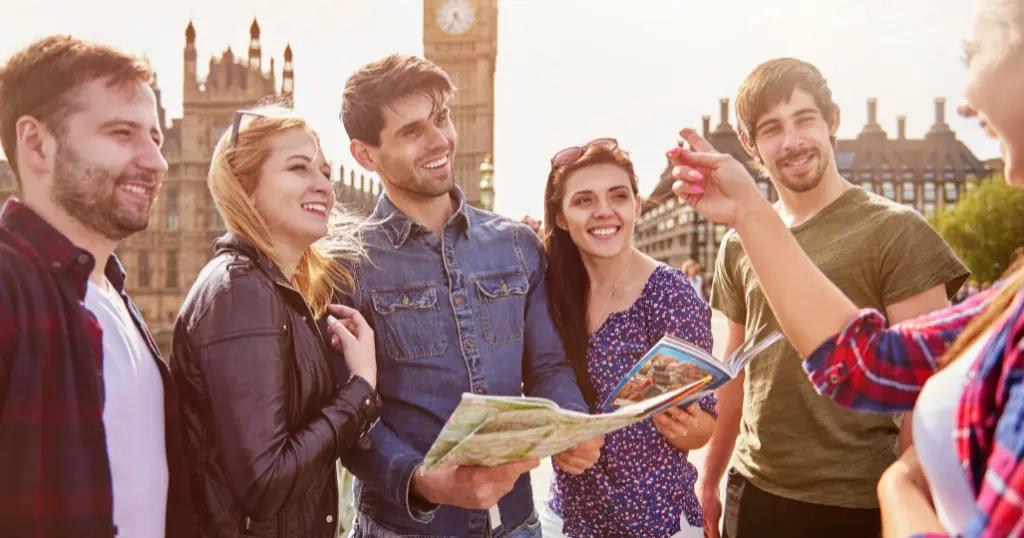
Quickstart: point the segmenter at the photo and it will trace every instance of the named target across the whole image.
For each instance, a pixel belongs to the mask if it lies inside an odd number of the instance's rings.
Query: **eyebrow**
[[[306,162],[312,162],[313,159],[312,159],[306,155],[297,153],[298,154],[292,154],[285,160],[300,159]]]

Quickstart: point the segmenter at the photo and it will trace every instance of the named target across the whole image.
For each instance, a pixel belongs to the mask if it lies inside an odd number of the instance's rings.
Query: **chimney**
[[[934,122],[926,136],[937,135],[950,136],[953,132],[945,120],[945,98],[939,97],[934,100],[935,114]]]
[[[711,117],[708,115],[702,115],[702,131],[703,137],[707,138],[710,133],[710,125]]]
[[[945,125],[945,97],[940,97],[935,99],[935,125]]]
[[[901,115],[897,117],[898,127],[898,139],[902,140],[906,139],[906,115]]]
[[[867,121],[868,125],[877,125],[877,98],[867,98],[868,115],[868,119]]]
[[[713,134],[721,134],[726,135],[730,133],[735,133],[735,132],[729,122],[729,98],[720,98],[720,116],[721,120],[719,124],[715,129]]]

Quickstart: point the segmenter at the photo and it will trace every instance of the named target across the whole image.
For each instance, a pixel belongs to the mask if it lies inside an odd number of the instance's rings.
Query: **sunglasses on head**
[[[554,155],[551,160],[552,166],[562,166],[570,164],[574,162],[584,155],[587,149],[592,146],[599,147],[614,151],[618,146],[618,141],[613,138],[609,138],[605,137],[592,140],[580,146],[572,146],[561,150]]]
[[[243,116],[248,115],[255,117],[267,117],[266,114],[250,109],[240,109],[236,111],[231,129],[232,129],[230,143],[229,147],[234,147],[238,141],[241,123]]]

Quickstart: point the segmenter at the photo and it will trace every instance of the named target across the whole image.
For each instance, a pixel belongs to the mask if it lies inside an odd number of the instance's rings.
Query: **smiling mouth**
[[[136,183],[124,183],[117,186],[117,188],[136,196],[141,196],[151,200],[155,187]]]
[[[300,205],[303,209],[303,210],[321,217],[327,217],[327,205],[323,203],[305,203]]]
[[[606,226],[596,227],[588,229],[588,233],[600,239],[606,239],[616,235],[621,228],[621,226],[614,225],[616,226]]]
[[[423,163],[421,166],[429,170],[438,170],[442,168],[448,164],[449,160],[449,155],[445,154],[439,158],[434,160]]]
[[[807,150],[795,156],[785,159],[780,163],[783,168],[790,169],[794,169],[801,168],[809,164],[815,156],[815,152],[812,150]]]

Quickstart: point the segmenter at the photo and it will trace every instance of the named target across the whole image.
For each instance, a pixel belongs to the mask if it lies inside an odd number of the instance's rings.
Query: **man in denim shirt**
[[[539,463],[535,459],[493,467],[453,467],[420,475],[421,460],[465,392],[500,395],[529,395],[550,398],[564,408],[587,411],[549,312],[544,277],[545,260],[538,238],[526,225],[468,206],[453,180],[452,164],[457,136],[447,107],[454,89],[447,75],[436,65],[415,57],[391,56],[362,68],[347,80],[341,114],[357,162],[380,175],[386,189],[363,233],[367,256],[354,270],[358,285],[349,298],[374,326],[378,356],[378,389],[385,402],[380,422],[371,433],[372,446],[355,448],[342,459],[358,478],[356,536],[536,537],[541,534],[533,504],[528,471]],[[598,438],[555,456],[555,464],[570,472],[582,473],[597,461],[602,440]]]

